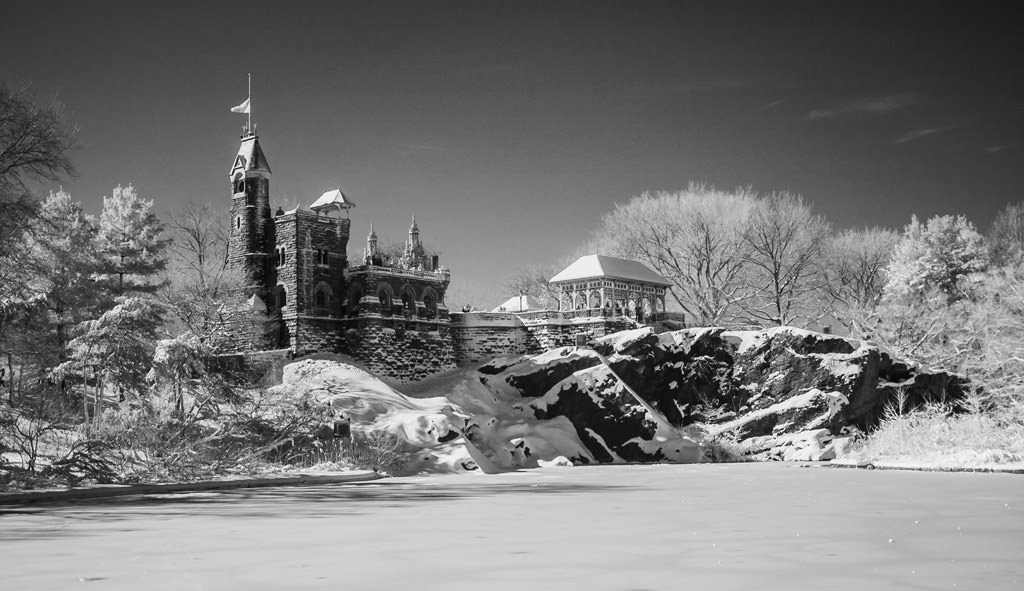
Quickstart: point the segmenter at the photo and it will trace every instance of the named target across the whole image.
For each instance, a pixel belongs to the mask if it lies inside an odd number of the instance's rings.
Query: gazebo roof
[[[319,198],[310,205],[311,210],[316,211],[320,209],[324,209],[336,207],[343,209],[348,209],[355,206],[354,202],[349,198],[338,188],[324,192]]]
[[[582,256],[574,262],[550,279],[549,283],[560,283],[598,278],[607,278],[644,283],[668,287],[672,284],[663,277],[640,262],[626,259],[595,254]]]

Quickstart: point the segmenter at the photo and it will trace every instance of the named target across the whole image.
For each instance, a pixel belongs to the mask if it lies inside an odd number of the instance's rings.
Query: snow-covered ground
[[[773,464],[634,465],[550,468],[494,475],[467,474],[401,478],[356,485],[251,490],[86,502],[58,507],[0,508],[0,589],[432,589],[448,591],[506,589],[666,590],[689,589],[1021,589],[1024,579],[1024,477],[1013,475],[842,470]]]

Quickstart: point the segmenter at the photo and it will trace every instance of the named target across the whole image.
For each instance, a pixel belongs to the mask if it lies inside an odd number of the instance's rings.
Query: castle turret
[[[433,270],[427,258],[425,250],[421,242],[419,229],[414,215],[413,215],[408,238],[406,242],[404,253],[399,261],[399,266],[407,269],[418,270]]]
[[[373,223],[371,220],[370,225],[370,230],[367,239],[367,243],[363,253],[363,263],[369,265],[381,265],[382,261],[378,247],[378,237],[373,227]]]
[[[229,264],[235,268],[242,268],[256,293],[264,297],[275,279],[270,276],[274,270],[269,259],[275,240],[269,197],[269,180],[271,173],[266,157],[254,132],[248,127],[241,138],[239,149],[229,174],[232,190],[231,217],[231,229],[229,241]]]

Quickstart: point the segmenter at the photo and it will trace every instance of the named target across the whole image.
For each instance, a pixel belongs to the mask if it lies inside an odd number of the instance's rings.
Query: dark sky
[[[382,239],[402,240],[414,211],[426,241],[438,249],[455,275],[481,286],[497,284],[519,265],[558,262],[572,253],[612,206],[644,191],[679,189],[694,181],[800,193],[837,226],[904,225],[912,214],[966,213],[983,231],[1000,207],[1024,199],[1024,79],[1019,38],[1024,23],[1008,3],[872,2],[224,2],[5,2],[0,20],[0,79],[10,85],[29,83],[39,97],[59,96],[80,128],[79,177],[65,181],[65,189],[95,212],[114,184],[132,182],[164,212],[189,201],[229,204],[228,173],[244,117],[228,111],[246,98],[246,72],[253,72],[253,115],[272,169],[274,203],[307,205],[323,191],[340,185],[355,201],[350,257],[359,256],[371,218]]]

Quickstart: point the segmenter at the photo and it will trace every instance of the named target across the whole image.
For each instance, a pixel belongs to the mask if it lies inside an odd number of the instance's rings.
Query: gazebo
[[[671,284],[663,277],[640,262],[597,254],[582,256],[549,280],[559,291],[559,311],[592,316],[627,316],[639,322],[651,321],[656,313],[664,312],[666,290]]]

